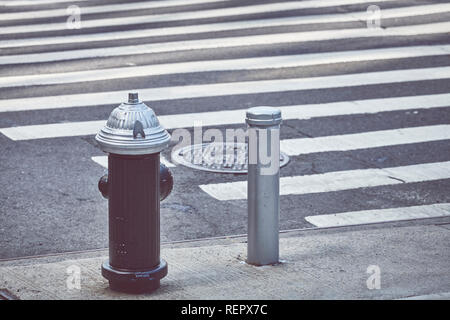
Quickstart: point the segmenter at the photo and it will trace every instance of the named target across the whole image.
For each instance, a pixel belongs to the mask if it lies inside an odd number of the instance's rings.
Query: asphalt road
[[[319,191],[289,193],[281,196],[280,229],[315,228],[305,217],[329,214],[444,204],[450,202],[450,125],[450,43],[450,6],[447,1],[415,0],[383,1],[255,1],[199,1],[194,5],[182,0],[164,2],[160,7],[132,9],[132,5],[151,4],[147,2],[93,0],[22,6],[7,6],[14,1],[0,1],[0,259],[43,254],[104,248],[108,245],[107,202],[97,190],[97,182],[105,169],[91,158],[105,155],[94,141],[94,133],[80,135],[75,129],[69,134],[58,134],[58,130],[51,130],[51,124],[62,123],[69,128],[76,123],[107,119],[110,113],[121,101],[110,103],[105,93],[97,99],[95,93],[152,89],[156,96],[141,94],[140,98],[160,116],[194,113],[191,120],[204,119],[198,113],[214,118],[217,111],[245,109],[260,105],[283,107],[308,105],[310,109],[328,106],[335,111],[311,117],[285,118],[281,130],[281,140],[333,137],[340,141],[344,135],[383,132],[375,141],[360,136],[362,147],[340,149],[333,143],[325,143],[324,149],[290,156],[290,163],[281,169],[281,178],[305,176],[316,177],[330,174],[330,179],[319,183]],[[223,201],[207,193],[199,186],[246,180],[246,176],[206,172],[177,165],[171,168],[175,181],[173,193],[161,204],[161,241],[173,241],[240,234],[246,233],[247,212],[245,199]],[[392,183],[382,183],[370,174],[354,183],[334,173],[355,170],[395,168],[406,170],[403,178],[392,176]],[[381,28],[377,31],[367,28],[367,21],[361,18],[370,4],[381,8]],[[67,19],[66,8],[71,4],[81,7],[81,29],[68,29],[64,26]],[[182,72],[173,64],[224,60],[224,65],[208,71],[189,63]],[[118,76],[128,68],[168,64],[160,73],[149,67],[143,74]],[[261,65],[261,60],[243,61],[244,67],[230,67],[239,59],[273,57],[279,65]],[[406,135],[406,140],[396,144],[395,129],[427,129]],[[224,125],[203,128],[245,128],[243,117]],[[97,71],[104,79],[91,81],[85,78],[88,71]],[[191,91],[184,88],[194,84],[201,93],[190,98]],[[257,84],[274,80],[272,89],[264,89]],[[209,84],[221,84],[236,94],[214,88]],[[282,86],[285,79],[293,79],[294,89]],[[171,148],[163,152],[164,158],[171,162]],[[81,94],[80,102],[71,104],[74,94]],[[144,44],[158,44],[145,50],[139,53]],[[55,26],[51,31],[39,31],[43,26]],[[437,127],[438,138],[427,131]],[[130,6],[114,11],[114,4]],[[419,165],[434,163],[429,170]],[[380,55],[372,50],[387,49]],[[282,66],[289,59],[294,65]],[[192,124],[181,125],[192,131]],[[352,15],[353,19],[335,20]],[[254,43],[259,36],[268,38]],[[121,20],[132,16],[139,20]],[[435,47],[437,52],[425,53]],[[102,53],[92,53],[96,47]],[[338,52],[344,58],[337,61]],[[110,68],[122,68],[108,73]],[[367,112],[373,105],[377,110]]]

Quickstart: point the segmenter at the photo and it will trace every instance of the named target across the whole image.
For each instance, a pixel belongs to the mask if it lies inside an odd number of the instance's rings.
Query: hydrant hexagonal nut
[[[104,174],[99,180],[98,184],[98,188],[102,195],[105,199],[108,199],[108,174]]]

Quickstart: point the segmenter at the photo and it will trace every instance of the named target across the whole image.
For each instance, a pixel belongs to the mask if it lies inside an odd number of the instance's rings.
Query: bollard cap
[[[113,110],[110,115],[105,126],[100,131],[95,138],[103,151],[110,153],[132,155],[159,153],[169,145],[170,139],[170,135],[160,124],[153,110],[143,103],[139,101],[138,93],[132,92],[128,94],[128,102],[123,103]]]
[[[281,115],[281,111],[277,108],[266,106],[260,106],[258,107],[254,107],[247,110],[246,115],[246,124],[253,126],[273,126],[280,125],[282,121]]]

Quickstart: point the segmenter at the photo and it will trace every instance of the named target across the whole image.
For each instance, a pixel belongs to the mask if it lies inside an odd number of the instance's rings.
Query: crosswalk
[[[102,69],[100,74],[97,70],[90,70],[48,74],[11,76],[0,79],[0,85],[4,87],[61,84],[91,81],[98,81],[129,78],[134,77],[156,76],[176,74],[221,71],[258,70],[270,68],[289,68],[311,66],[317,65],[369,61],[446,55],[450,54],[450,46],[446,45],[436,46],[415,46],[404,48],[394,48],[321,53],[309,54],[239,59],[199,61],[138,66],[134,67]]]
[[[97,33],[82,35],[76,35],[32,38],[5,40],[0,41],[0,48],[4,48],[25,45],[42,45],[99,41],[143,38],[153,36],[166,35],[195,34],[197,33],[242,30],[252,28],[275,27],[310,24],[324,24],[332,22],[340,22],[359,21],[364,20],[367,16],[367,11],[348,13],[304,16],[300,19],[296,17],[272,18],[233,22],[211,23],[178,27],[152,28],[126,31]],[[415,6],[411,7],[406,10],[402,8],[387,9],[383,11],[383,18],[396,18],[420,16],[445,12],[450,10],[450,4],[429,4],[431,5]],[[246,13],[266,13],[274,10],[273,6],[265,6],[260,10],[255,10],[255,6],[250,6]],[[125,25],[140,23],[134,19],[118,20],[115,25],[122,23]],[[14,33],[24,29],[13,28],[0,30],[0,34]],[[104,26],[105,23],[112,24],[109,19],[106,21],[101,21],[96,24],[90,23],[88,27]],[[200,15],[196,14],[190,17],[183,13],[183,18],[207,18],[201,10]],[[283,7],[276,5],[276,10],[280,11]],[[245,11],[239,8],[238,13],[243,14]],[[286,10],[297,9],[288,6]],[[313,37],[320,33],[312,33]],[[154,18],[154,16],[143,17],[145,18]],[[223,9],[217,12],[223,13]],[[168,16],[172,19],[173,15]]]
[[[169,13],[162,15],[151,15],[149,19],[160,21],[166,21],[208,18],[213,17],[215,18],[223,16],[241,15],[255,13],[263,13],[273,11],[288,11],[298,9],[317,8],[330,6],[347,5],[365,3],[371,3],[370,0],[338,0],[332,1],[328,0],[322,1],[308,0],[306,1],[300,1],[260,4],[255,4],[248,6],[242,6],[236,7],[215,9],[211,10],[191,11],[180,13]],[[83,8],[83,14],[120,12],[126,10],[139,10],[159,8],[165,8],[177,6],[201,4],[219,2],[225,2],[230,0],[171,0],[167,1],[157,1],[116,4],[92,6]],[[1,20],[17,20],[56,17],[65,17],[68,13],[63,7],[62,9],[44,10],[14,13],[6,13],[0,14]],[[139,19],[149,18],[146,16],[139,16]],[[382,0],[381,2],[393,0]]]
[[[441,22],[435,23],[396,27],[386,29],[364,30],[354,28],[337,30],[331,33],[327,30],[323,31],[297,32],[257,35],[226,38],[219,38],[196,40],[179,41],[145,44],[140,44],[129,46],[117,46],[105,48],[83,49],[67,51],[60,51],[37,53],[10,55],[0,57],[0,65],[60,61],[105,57],[115,57],[136,54],[148,54],[166,52],[175,52],[189,50],[216,49],[229,48],[241,46],[246,46],[286,44],[319,41],[361,38],[394,37],[416,35],[430,35],[448,32],[450,26],[450,22]]]
[[[163,101],[217,96],[282,92],[345,87],[376,85],[390,83],[448,79],[450,75],[450,67],[438,67],[436,68],[426,68],[376,72],[305,78],[298,78],[236,82],[231,82],[196,85],[190,85],[144,89],[140,89],[141,95],[152,97],[152,101]],[[118,104],[123,98],[125,91],[110,91],[106,92],[63,95],[13,99],[4,99],[0,101],[0,112],[51,109],[58,108],[89,107],[93,101],[98,101],[104,104]]]
[[[300,119],[308,119],[320,117],[324,117],[379,113],[393,111],[397,111],[417,109],[429,109],[444,108],[448,107],[448,102],[450,98],[450,94],[437,94],[420,96],[361,100],[318,104],[283,106],[279,107],[285,120]],[[106,124],[106,120],[88,121],[64,123],[55,123],[8,127],[0,129],[0,132],[12,140],[27,140],[88,135],[93,135],[97,133],[99,128]],[[159,116],[160,123],[167,129],[172,129],[188,127],[193,127],[197,122],[203,126],[216,126],[233,125],[241,123],[245,117],[246,108],[238,110],[215,111],[195,113],[185,113]]]
[[[283,116],[281,150],[291,157],[291,163],[281,170],[282,225],[286,229],[302,226],[327,227],[450,216],[450,191],[439,203],[430,194],[450,180],[450,4],[444,2],[397,0],[326,0],[241,2],[233,0],[179,0],[109,3],[102,0],[40,1],[0,1],[0,133],[13,146],[54,144],[69,149],[81,138],[91,138],[103,126],[110,111],[124,100],[128,91],[137,90],[144,101],[154,108],[162,125],[171,130],[182,128],[192,129],[195,124],[223,130],[229,127],[243,126],[246,109],[250,106],[265,104],[279,107]],[[245,230],[245,225],[236,225],[233,214],[218,217],[216,212],[237,210],[243,221],[247,193],[245,176],[221,175],[192,171],[172,163],[168,151],[161,160],[173,169],[180,186],[169,202],[188,204],[219,234]],[[335,209],[318,203],[309,211],[301,204],[309,197],[347,192],[355,197],[362,190],[370,192],[376,188],[385,188],[392,198]],[[73,4],[80,6],[81,29],[66,29],[67,7]],[[97,149],[79,155],[81,159],[88,159],[86,166],[107,166],[106,157]],[[381,28],[369,28],[367,22],[371,18],[368,5],[377,5],[381,10]],[[321,171],[304,171],[306,161],[313,164],[318,159],[326,164]],[[395,196],[399,185],[412,187],[415,197]],[[362,151],[391,159],[385,164],[363,156]],[[334,163],[337,158],[346,163],[338,168]],[[234,230],[217,227],[228,223]],[[8,147],[4,154],[15,152],[13,147]],[[362,167],[354,167],[356,156]]]

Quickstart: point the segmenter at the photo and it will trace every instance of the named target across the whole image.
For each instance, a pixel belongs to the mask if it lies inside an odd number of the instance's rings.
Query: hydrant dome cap
[[[133,155],[157,153],[161,151],[167,147],[170,141],[170,135],[160,124],[153,110],[143,103],[139,101],[137,93],[133,92],[128,95],[128,102],[121,104],[112,111],[105,125],[96,136],[96,140],[103,151],[111,153]]]

